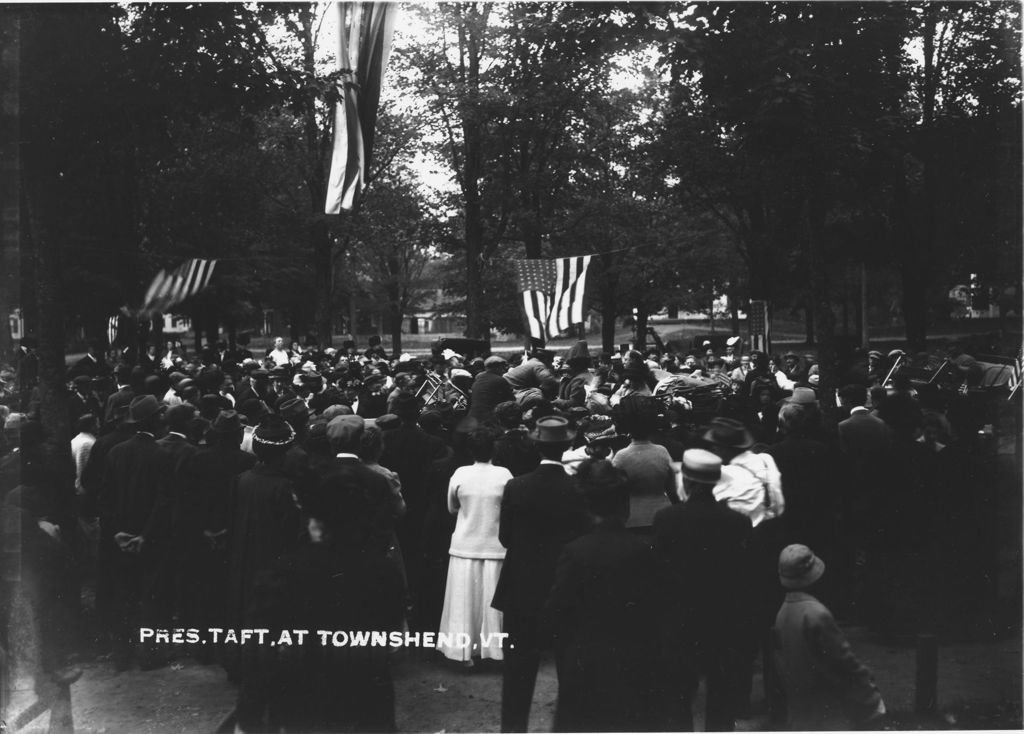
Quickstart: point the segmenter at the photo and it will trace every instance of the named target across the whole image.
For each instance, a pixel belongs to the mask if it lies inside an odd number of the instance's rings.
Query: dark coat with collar
[[[545,618],[553,635],[559,687],[553,731],[665,731],[667,723],[660,711],[664,697],[657,689],[663,679],[658,628],[663,584],[658,575],[659,570],[649,543],[621,527],[602,527],[565,545],[557,564],[555,579],[545,609]]]
[[[505,487],[500,514],[499,539],[507,551],[492,603],[493,607],[503,612],[539,618],[554,580],[556,563],[565,545],[586,531],[587,521],[582,499],[562,465],[541,463],[532,473],[511,479]]]
[[[728,644],[735,641],[746,624],[750,611],[751,565],[749,556],[752,528],[749,518],[706,496],[697,495],[684,502],[659,511],[654,517],[652,547],[669,590],[667,612],[673,623],[672,638],[692,644],[700,640],[713,645]]]
[[[125,386],[120,388],[108,397],[104,409],[103,418],[104,422],[108,423],[112,422],[119,407],[129,405],[132,400],[135,396],[134,390],[129,386]]]
[[[122,532],[145,536],[148,542],[165,542],[170,531],[173,500],[168,490],[166,456],[152,435],[147,433],[137,433],[130,438],[112,447],[107,455],[99,499],[99,514],[106,530],[116,533]]]
[[[369,514],[366,525],[375,539],[371,545],[384,553],[391,544],[396,525],[397,515],[391,487],[384,476],[370,468],[354,457],[334,458],[319,470],[322,477],[332,476],[351,483],[361,488],[364,493]]]
[[[857,411],[851,413],[850,417],[838,424],[839,443],[841,450],[857,463],[862,463],[880,457],[888,451],[892,442],[892,432],[884,422],[867,411]]]

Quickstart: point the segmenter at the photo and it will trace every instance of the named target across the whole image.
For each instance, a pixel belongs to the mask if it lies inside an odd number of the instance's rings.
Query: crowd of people
[[[881,695],[843,637],[833,615],[857,619],[890,636],[961,631],[978,611],[995,551],[985,534],[997,503],[981,413],[957,392],[887,377],[901,353],[864,352],[834,369],[839,390],[824,395],[814,355],[748,353],[734,336],[719,355],[709,343],[689,354],[653,351],[592,354],[585,340],[561,354],[537,348],[512,361],[497,355],[468,359],[448,349],[425,358],[387,354],[376,337],[364,350],[276,342],[262,353],[220,341],[191,356],[172,342],[129,361],[112,361],[98,344],[67,370],[73,468],[48,458],[30,342],[22,344],[16,380],[5,396],[2,464],[4,532],[18,534],[18,574],[6,575],[35,608],[44,671],[57,676],[81,613],[82,586],[95,588],[96,640],[118,670],[166,665],[169,646],[140,638],[139,629],[242,630],[367,630],[406,635],[433,631],[437,660],[467,668],[501,666],[501,731],[527,731],[538,667],[545,650],[554,650],[559,682],[556,731],[691,730],[697,684],[706,683],[705,728],[726,731],[751,713],[754,662],[763,654],[766,694],[774,728],[849,728],[885,714]],[[204,662],[221,664],[238,687],[237,725],[241,731],[395,731],[394,646],[212,644],[188,639],[183,647]],[[701,406],[661,386],[680,374],[718,389],[713,407]],[[930,368],[973,379],[975,365],[956,349]]]

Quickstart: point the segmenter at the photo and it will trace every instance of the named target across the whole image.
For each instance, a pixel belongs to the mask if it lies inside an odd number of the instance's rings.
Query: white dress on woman
[[[468,663],[475,658],[503,660],[501,645],[502,613],[490,606],[506,552],[498,537],[501,501],[505,485],[513,476],[506,468],[493,466],[489,461],[457,468],[450,481],[447,495],[449,512],[458,515],[449,550],[450,559],[437,648],[449,659]]]

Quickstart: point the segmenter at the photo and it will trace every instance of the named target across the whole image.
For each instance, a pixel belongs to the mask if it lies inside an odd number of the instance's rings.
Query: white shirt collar
[[[856,413],[862,412],[867,413],[868,409],[864,406],[856,406],[851,409],[850,414],[852,415]]]
[[[563,466],[562,462],[554,460],[546,459],[541,459],[540,464],[548,464],[560,466]]]
[[[342,452],[337,454],[336,453],[336,458],[342,459],[345,458],[350,458],[360,460],[359,456],[353,453]]]

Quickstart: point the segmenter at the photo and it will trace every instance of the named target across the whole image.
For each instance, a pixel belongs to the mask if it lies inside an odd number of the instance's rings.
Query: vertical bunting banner
[[[771,347],[770,319],[768,312],[768,302],[763,300],[751,300],[749,305],[748,322],[752,350],[770,353]]]
[[[113,346],[117,340],[119,317],[117,314],[113,316],[109,317],[107,331],[108,341],[108,345]]]
[[[543,342],[569,329],[572,324],[582,323],[584,319],[586,276],[591,256],[580,256],[555,260],[529,259],[515,261],[517,280],[528,331],[531,337]]]
[[[391,47],[398,5],[385,2],[337,2],[339,43],[337,61],[342,80],[339,84],[339,99],[335,107],[333,148],[324,213],[334,214],[353,209],[364,187],[371,156],[382,82]]]

